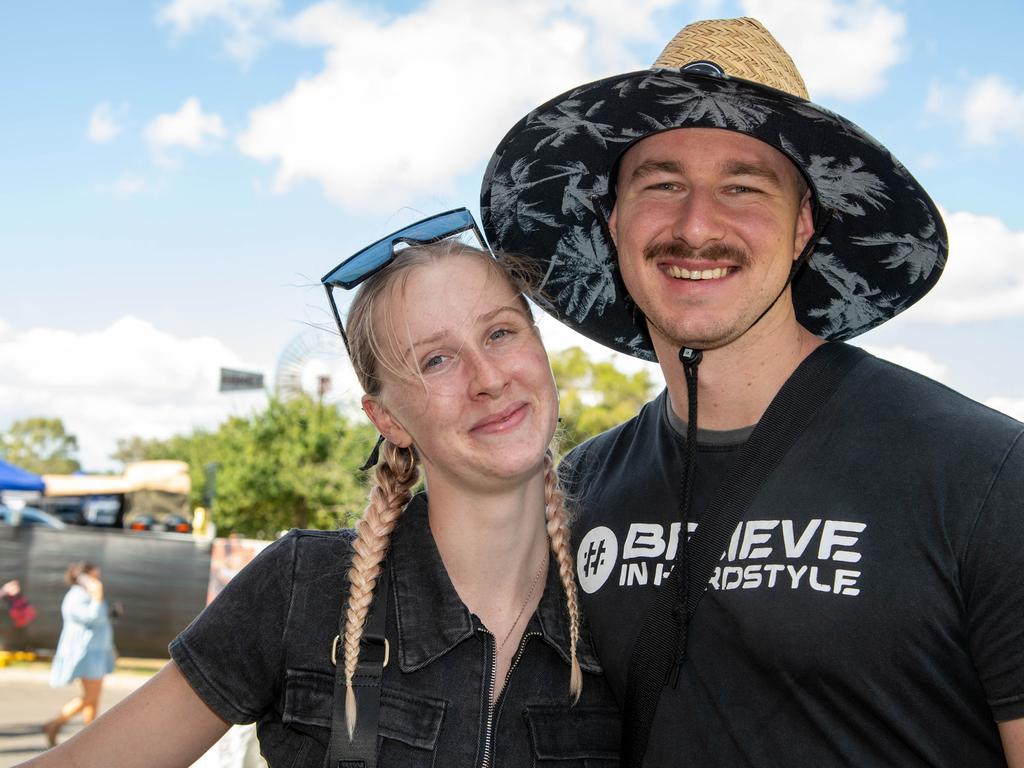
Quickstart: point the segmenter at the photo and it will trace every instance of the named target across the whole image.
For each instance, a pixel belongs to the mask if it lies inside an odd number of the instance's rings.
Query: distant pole
[[[209,462],[204,465],[205,479],[205,484],[203,496],[204,507],[210,512],[212,512],[216,494],[216,478],[219,467],[219,462]]]

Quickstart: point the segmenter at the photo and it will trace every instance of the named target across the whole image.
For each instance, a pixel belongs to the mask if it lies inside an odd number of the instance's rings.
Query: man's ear
[[[411,436],[391,413],[374,395],[363,395],[361,401],[362,407],[367,416],[383,437],[395,445],[403,448],[411,446],[413,441]]]
[[[617,201],[613,206],[613,207],[607,221],[608,233],[612,240],[617,250],[617,236],[616,232],[617,222]]]
[[[814,233],[814,218],[811,197],[811,192],[808,188],[804,193],[797,216],[794,241],[794,249],[793,260],[796,261],[800,256],[808,242]]]

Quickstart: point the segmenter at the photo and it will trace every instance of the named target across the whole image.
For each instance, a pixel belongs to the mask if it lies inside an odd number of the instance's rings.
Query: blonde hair
[[[353,737],[356,721],[356,702],[352,683],[359,657],[360,644],[369,608],[393,530],[419,479],[419,462],[413,447],[401,447],[385,439],[366,508],[355,529],[352,564],[348,572],[349,588],[343,644],[346,689],[345,710],[349,738]],[[402,287],[416,268],[442,261],[453,255],[466,255],[483,259],[493,273],[516,290],[529,313],[529,307],[523,295],[523,272],[506,256],[497,261],[488,253],[457,242],[449,241],[437,244],[409,247],[401,252],[401,256],[361,285],[350,307],[346,327],[350,357],[361,386],[371,396],[380,396],[383,382],[381,366],[400,376],[411,373],[411,366],[397,356],[394,327],[378,329],[375,309],[385,306],[394,289]],[[571,674],[569,689],[574,701],[578,700],[582,689],[582,675],[577,656],[579,629],[579,611],[565,500],[554,466],[553,452],[549,449],[545,456],[545,506],[546,528],[566,599],[570,629]]]

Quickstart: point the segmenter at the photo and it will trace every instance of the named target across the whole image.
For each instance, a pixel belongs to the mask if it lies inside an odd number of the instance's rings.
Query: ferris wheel
[[[358,401],[361,391],[342,341],[337,335],[321,329],[308,328],[295,335],[285,346],[277,361],[274,382],[274,390],[277,396],[286,399],[305,394],[318,399],[331,402]]]

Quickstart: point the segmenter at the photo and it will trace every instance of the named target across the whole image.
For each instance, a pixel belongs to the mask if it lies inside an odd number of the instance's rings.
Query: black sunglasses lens
[[[336,282],[347,288],[359,283],[363,278],[379,269],[390,261],[392,257],[392,243],[378,243],[347,261],[339,267],[331,277],[331,282]]]
[[[475,230],[474,220],[467,209],[459,209],[421,221],[395,233],[377,242],[351,257],[324,278],[323,282],[339,285],[347,290],[352,288],[388,264],[399,250],[395,246],[434,242],[471,230]],[[485,247],[479,237],[474,237],[476,247]]]

